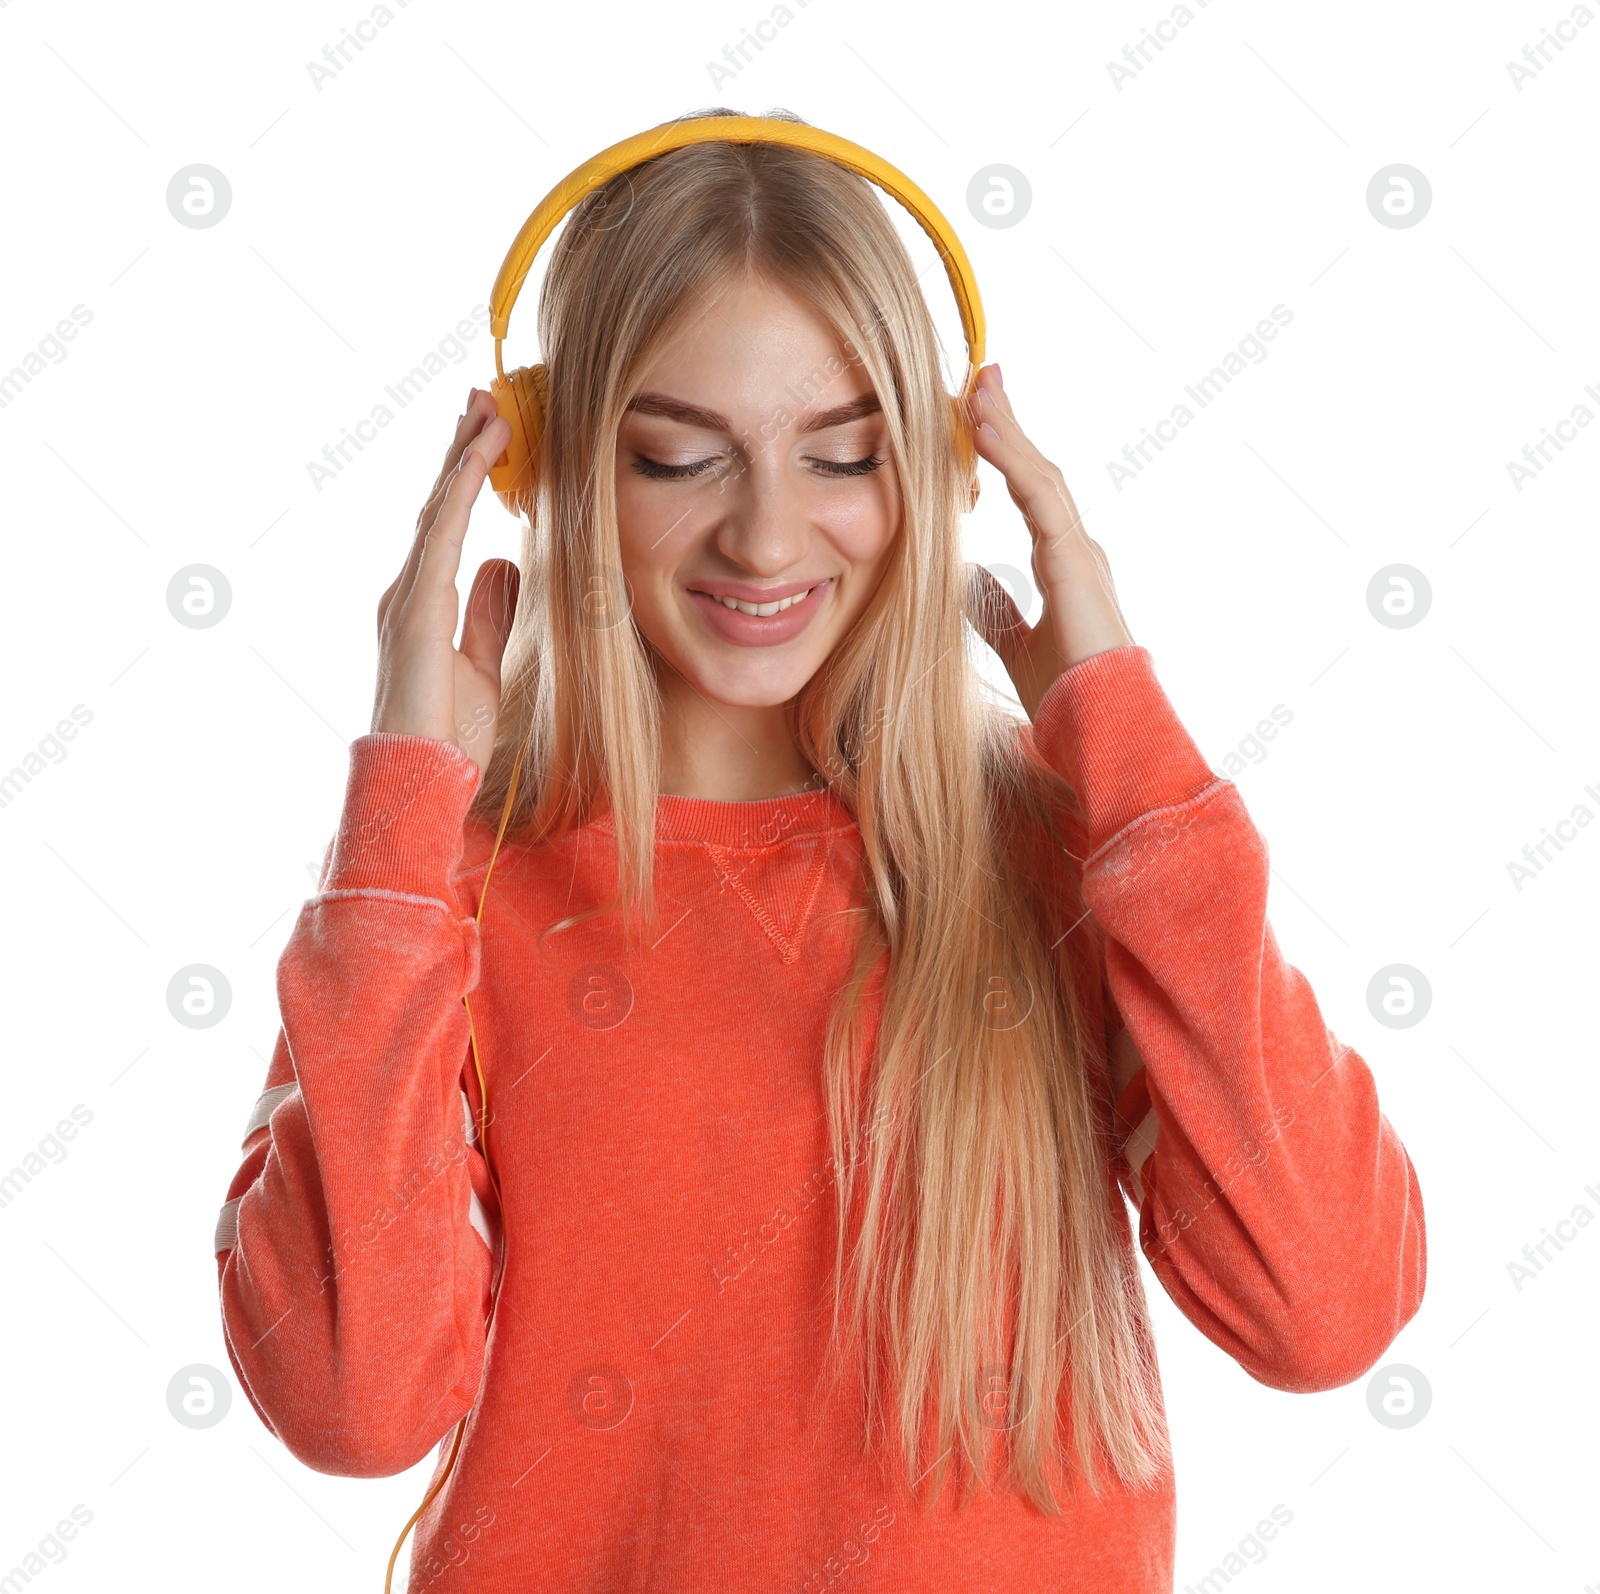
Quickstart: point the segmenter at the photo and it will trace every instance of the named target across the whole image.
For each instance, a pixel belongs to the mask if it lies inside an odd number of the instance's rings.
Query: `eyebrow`
[[[654,392],[644,392],[634,396],[626,407],[629,411],[671,419],[686,424],[734,435],[733,429],[727,418],[713,411]],[[880,402],[875,392],[869,392],[842,404],[800,420],[799,432],[807,434],[854,421],[881,411]]]

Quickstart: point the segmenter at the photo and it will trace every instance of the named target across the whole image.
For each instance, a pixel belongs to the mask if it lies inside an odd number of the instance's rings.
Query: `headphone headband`
[[[495,339],[496,374],[504,378],[501,350],[513,306],[539,249],[561,219],[587,195],[615,176],[661,154],[700,142],[773,143],[813,151],[869,180],[896,199],[914,217],[938,250],[958,304],[972,369],[983,362],[985,335],[983,310],[972,268],[954,230],[928,196],[902,172],[859,145],[810,125],[776,118],[737,115],[695,118],[670,122],[618,142],[579,166],[556,186],[525,221],[500,267],[490,298],[490,331]]]

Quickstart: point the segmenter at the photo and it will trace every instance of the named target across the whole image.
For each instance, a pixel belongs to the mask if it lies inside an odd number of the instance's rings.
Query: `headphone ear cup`
[[[966,511],[970,513],[976,506],[980,491],[978,468],[979,458],[973,440],[973,424],[966,396],[950,395],[959,471],[968,479],[968,499]]]
[[[511,436],[500,459],[490,466],[489,481],[502,502],[513,515],[533,517],[536,500],[540,456],[548,391],[547,369],[542,362],[529,367],[519,367],[504,376],[496,376],[490,384],[498,412],[511,427]]]

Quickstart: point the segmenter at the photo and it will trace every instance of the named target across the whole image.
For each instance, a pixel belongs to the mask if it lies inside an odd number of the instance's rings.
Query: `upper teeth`
[[[773,602],[757,604],[719,595],[711,595],[724,606],[748,615],[763,616],[770,616],[784,610],[807,597],[812,589],[807,590]]]

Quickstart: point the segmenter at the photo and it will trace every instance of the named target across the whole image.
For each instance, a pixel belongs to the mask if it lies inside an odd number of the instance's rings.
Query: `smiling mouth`
[[[686,587],[687,596],[709,631],[723,642],[740,647],[768,647],[791,643],[812,625],[820,611],[829,604],[836,577],[817,579],[805,587],[787,583],[789,590],[775,588],[773,597],[763,598],[761,589],[743,585],[743,590],[726,591],[735,583],[714,582],[722,591]]]
[[[821,584],[820,582],[799,592],[771,602],[758,603],[707,592],[702,589],[688,589],[700,595],[707,597],[727,608],[751,616],[767,617],[781,613],[794,605],[803,601]]]

